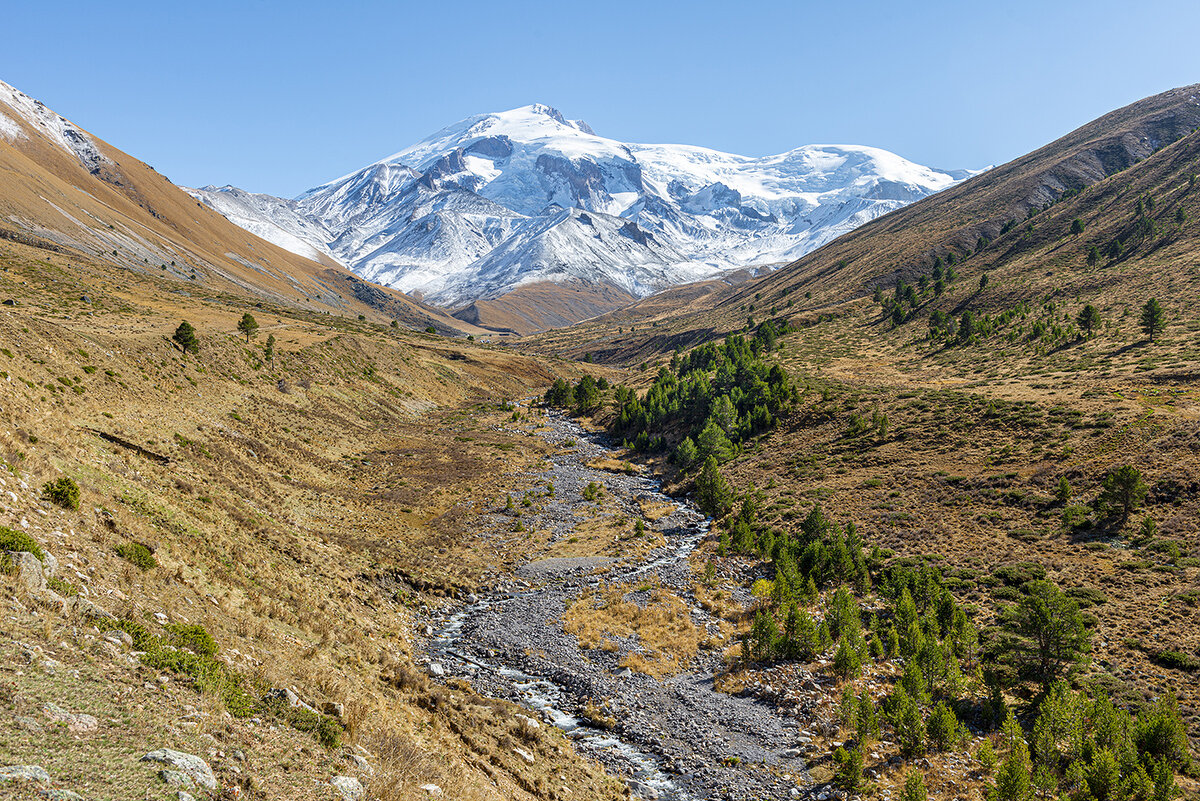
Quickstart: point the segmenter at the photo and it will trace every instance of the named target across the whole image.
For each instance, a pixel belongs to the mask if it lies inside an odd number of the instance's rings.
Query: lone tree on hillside
[[[186,321],[182,321],[174,333],[173,337],[173,341],[179,345],[182,351],[186,354],[187,352],[198,353],[199,349],[199,344],[194,327]]]
[[[1148,491],[1139,470],[1133,466],[1127,465],[1111,471],[1107,474],[1096,502],[1097,511],[1103,514],[1112,511],[1120,512],[1123,524],[1140,507]]]
[[[1072,220],[1070,231],[1072,235],[1078,235],[1083,233],[1085,229],[1085,226],[1081,219],[1077,218]]]
[[[1163,309],[1155,298],[1150,298],[1142,308],[1140,326],[1152,343],[1156,335],[1165,330],[1165,317]]]
[[[246,336],[247,345],[250,339],[257,334],[259,325],[255,319],[250,313],[246,312],[238,323],[237,327],[239,331]]]
[[[1095,306],[1091,304],[1087,304],[1078,314],[1076,320],[1077,324],[1082,330],[1086,331],[1088,337],[1090,338],[1095,328],[1100,325],[1101,321],[1100,315]]]
[[[1003,611],[1003,627],[1014,636],[1012,653],[1020,675],[1036,680],[1046,689],[1078,663],[1090,649],[1090,636],[1076,601],[1066,595],[1052,583],[1042,580],[1025,582],[1022,588],[1024,596],[1020,603]]]

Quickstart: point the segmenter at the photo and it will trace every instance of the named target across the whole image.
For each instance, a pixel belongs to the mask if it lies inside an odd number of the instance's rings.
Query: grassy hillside
[[[520,538],[504,553],[482,552],[461,521],[521,485],[517,474],[542,458],[532,438],[500,423],[512,417],[503,401],[544,387],[563,366],[499,349],[290,309],[223,292],[201,301],[170,280],[98,264],[71,269],[35,248],[0,241],[0,400],[3,503],[0,550],[37,550],[58,565],[47,587],[7,563],[0,573],[5,623],[0,629],[0,747],[6,764],[40,764],[58,787],[92,798],[175,797],[140,755],[165,746],[208,759],[220,784],[251,798],[341,798],[329,782],[335,774],[356,777],[379,799],[429,798],[428,783],[454,798],[550,798],[570,784],[573,798],[611,798],[614,786],[555,730],[530,731],[510,704],[478,697],[466,683],[431,686],[411,657],[413,618],[425,604],[476,588],[526,547]],[[183,354],[170,337],[183,318],[198,331],[199,352]],[[263,699],[271,688],[290,688],[315,711]],[[235,326],[248,311],[261,326],[249,343]],[[80,494],[49,497],[42,488],[65,481]],[[17,785],[0,784],[3,797],[25,797]],[[347,760],[349,754],[366,757],[368,769]],[[513,750],[517,744],[537,760],[531,764]]]
[[[695,304],[672,310],[666,295],[562,332],[536,337],[536,348],[631,367],[631,384],[652,419],[687,421],[630,443],[681,491],[695,491],[722,518],[705,558],[696,564],[712,603],[752,644],[729,655],[728,686],[800,706],[817,723],[806,752],[816,776],[839,783],[853,749],[868,775],[867,787],[902,789],[913,766],[938,797],[975,797],[1000,779],[976,753],[986,740],[1003,761],[1018,759],[1013,734],[1000,732],[1000,699],[1016,712],[1034,751],[1032,768],[1042,764],[1054,792],[1085,796],[1064,752],[1038,763],[1035,723],[1045,710],[1042,688],[1025,674],[1008,674],[1017,624],[1007,611],[1045,580],[1081,608],[1090,648],[1067,685],[1147,715],[1166,696],[1176,698],[1195,754],[1200,741],[1200,119],[1195,87],[1169,92],[1113,113],[1036,152],[860,228],[771,276],[687,300]],[[935,582],[934,599],[945,589],[980,636],[978,651],[954,642],[966,683],[942,685],[950,634],[936,635],[928,699],[917,702],[922,729],[938,715],[939,698],[968,726],[967,738],[950,745],[908,744],[895,710],[906,662],[887,643],[903,616],[898,589],[904,581]],[[733,333],[763,339],[767,324],[778,333],[778,349],[762,348],[760,375],[779,364],[800,388],[796,402],[766,431],[751,416],[753,376],[732,372],[690,373],[698,346]],[[818,622],[845,614],[838,588],[849,588],[862,612],[858,637],[828,643],[786,633],[792,605]],[[817,573],[814,541],[833,552],[860,554],[862,566]],[[734,446],[707,448],[720,467],[701,470],[706,448],[695,433],[717,419]],[[625,389],[616,389],[605,413],[617,431],[627,431],[630,408]],[[1142,328],[1143,306],[1154,298],[1163,310],[1163,328],[1152,337]],[[1120,476],[1136,477],[1128,505],[1118,509],[1107,490]],[[855,699],[889,712],[873,735]],[[1196,792],[1187,771],[1176,780],[1185,795]],[[678,447],[692,435],[685,458]]]

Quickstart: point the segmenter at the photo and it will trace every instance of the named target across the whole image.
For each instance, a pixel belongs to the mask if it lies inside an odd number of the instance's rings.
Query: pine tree
[[[199,349],[199,344],[194,327],[186,321],[182,321],[176,330],[172,338],[180,347],[184,353],[190,352],[194,353],[198,353]]]
[[[1078,235],[1083,233],[1085,229],[1084,223],[1078,217],[1072,220],[1070,231],[1072,235]]]
[[[1101,324],[1101,320],[1099,312],[1093,304],[1087,304],[1077,315],[1076,322],[1080,329],[1086,331],[1088,337],[1090,338],[1095,328]]]
[[[1098,248],[1096,245],[1092,245],[1088,251],[1086,259],[1088,266],[1093,267],[1097,264],[1100,258],[1100,253]]]
[[[697,502],[701,509],[714,517],[720,517],[729,511],[733,503],[733,492],[725,478],[721,474],[714,456],[709,455],[706,459],[699,475],[696,480]]]
[[[900,796],[900,801],[927,801],[928,797],[927,789],[923,779],[921,772],[915,769],[910,769],[906,774],[904,786],[903,790]]]
[[[1151,342],[1155,340],[1155,335],[1161,333],[1165,330],[1165,317],[1163,309],[1156,299],[1150,298],[1142,308],[1140,322],[1141,328]]]
[[[269,334],[264,350],[264,357],[266,361],[273,362],[273,359],[275,351],[276,340],[273,334]]]
[[[247,311],[237,325],[237,329],[246,336],[246,340],[248,345],[251,338],[256,335],[259,328],[259,325],[253,316]]]
[[[1009,754],[1000,766],[996,780],[996,801],[1026,801],[1030,797],[1031,783],[1030,763],[1028,749],[1023,738],[1018,737],[1013,743]]]

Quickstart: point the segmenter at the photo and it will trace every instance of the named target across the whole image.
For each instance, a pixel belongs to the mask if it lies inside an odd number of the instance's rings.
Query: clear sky
[[[811,143],[868,144],[938,168],[981,167],[1021,155],[1099,115],[1150,94],[1200,81],[1200,3],[1195,0],[986,2],[724,0],[720,2],[465,0],[454,2],[264,2],[61,2],[12,2],[5,11],[0,77],[102,138],[147,162],[178,184],[229,184],[288,197],[388,155],[467,115],[542,102],[589,122],[599,134],[626,141],[690,143],[748,155],[767,155]]]

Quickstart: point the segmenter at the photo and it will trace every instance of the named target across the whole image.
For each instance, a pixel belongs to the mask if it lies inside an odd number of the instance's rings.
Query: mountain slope
[[[367,284],[326,254],[310,248],[306,259],[248,233],[195,200],[145,164],[92,135],[6,83],[0,82],[0,235],[42,244],[74,258],[106,261],[134,271],[160,274],[202,292],[231,291],[323,313],[356,316],[361,313],[377,320],[397,319],[413,328],[431,325],[450,332],[467,326],[396,292]]]
[[[535,105],[467,118],[362,170],[313,189],[296,198],[296,206],[332,235],[315,241],[362,275],[454,308],[479,300],[495,300],[523,285],[547,283],[571,287],[571,293],[603,286],[638,298],[671,286],[712,277],[740,267],[760,267],[788,261],[874,218],[955,183],[967,174],[935,171],[873,147],[812,145],[774,156],[750,158],[692,146],[628,144],[596,135],[586,123],[568,120],[548,105]],[[278,203],[264,200],[255,223],[239,208],[235,220],[251,226],[277,224]],[[214,193],[198,191],[197,195],[221,207]]]
[[[1200,172],[1200,89],[1199,85],[1164,92],[1106,115],[1033,152],[867,224],[761,279],[707,294],[704,307],[673,315],[663,307],[671,294],[596,322],[597,340],[589,342],[577,329],[564,334],[574,353],[593,352],[598,358],[640,360],[669,340],[671,348],[720,331],[744,327],[748,311],[808,325],[825,317],[846,315],[869,326],[875,336],[888,336],[877,307],[864,306],[877,286],[890,298],[901,281],[916,288],[915,301],[904,304],[906,320],[927,320],[931,313],[1000,313],[1025,301],[1037,307],[1048,295],[1089,299],[1104,309],[1135,302],[1139,292],[1153,293],[1158,276],[1172,275],[1181,281],[1180,265],[1190,264],[1200,249],[1193,223],[1176,224],[1175,210],[1182,205],[1186,221],[1200,216],[1192,206],[1191,173]],[[652,318],[659,320],[656,344],[632,336],[617,342],[605,332],[619,320],[622,325]],[[953,264],[960,278],[935,298],[933,268],[940,261],[944,268]],[[1194,307],[1194,297],[1164,286],[1181,313]],[[1139,223],[1138,198],[1149,198],[1148,223]],[[897,332],[907,338],[918,334],[912,321]],[[1134,236],[1137,226],[1153,224],[1154,234]],[[1088,264],[1088,252],[1094,245],[1101,255],[1096,264]],[[1124,240],[1120,257],[1108,253],[1117,239]],[[1085,229],[1081,235],[1071,233],[1076,218]],[[989,288],[975,292],[986,272]]]

